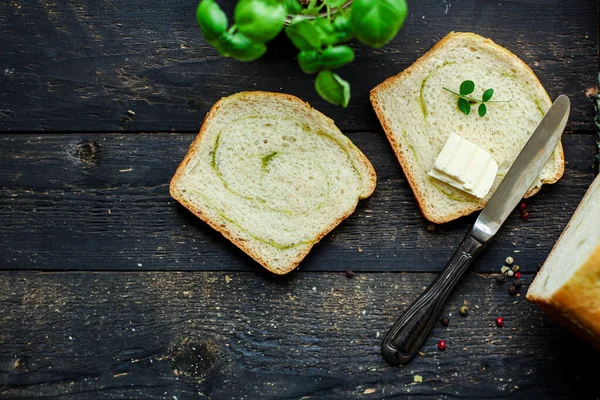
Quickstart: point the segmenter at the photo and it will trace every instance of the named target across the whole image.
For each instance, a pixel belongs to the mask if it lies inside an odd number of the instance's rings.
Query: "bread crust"
[[[589,342],[600,351],[600,288],[593,283],[600,281],[600,242],[586,260],[569,279],[563,286],[549,297],[544,297],[539,290],[532,290],[536,284],[535,279],[526,296],[527,300],[534,302],[543,310],[567,328],[572,330],[576,335]],[[574,221],[586,198],[592,195],[592,191],[599,190],[597,186],[600,182],[600,174],[590,186],[566,227],[553,247],[547,259],[555,252]],[[545,263],[540,272],[544,269]],[[595,304],[595,307],[590,306]]]
[[[178,190],[178,184],[184,176],[187,165],[195,159],[196,154],[199,150],[204,134],[212,119],[217,115],[218,111],[225,101],[234,97],[255,97],[257,102],[263,96],[273,98],[284,99],[294,103],[301,107],[308,107],[312,113],[321,118],[330,126],[338,130],[333,121],[325,115],[314,109],[307,103],[295,96],[287,94],[261,91],[246,91],[222,98],[213,105],[206,116],[200,130],[180,164],[171,180],[169,189],[171,196],[207,224],[217,231],[261,265],[272,273],[279,275],[286,274],[295,269],[298,265],[310,251],[312,247],[355,211],[356,206],[324,228],[309,246],[295,257],[283,268],[278,268],[256,252],[250,243],[207,215],[198,207],[186,199]],[[367,198],[372,194],[376,186],[377,177],[374,169],[368,158],[352,143],[368,173],[366,183],[363,176],[363,189],[358,199]]]
[[[370,95],[370,101],[398,160],[416,199],[421,212],[427,220],[437,224],[446,223],[484,208],[488,201],[483,200],[466,206],[460,211],[440,217],[433,215],[427,207],[426,196],[421,190],[413,173],[411,166],[401,148],[399,143],[395,140],[392,128],[378,99],[378,94],[393,85],[396,80],[401,80],[408,76],[425,62],[438,50],[444,47],[449,41],[461,38],[480,40],[486,45],[493,46],[496,51],[505,55],[505,57],[516,61],[524,67],[538,84],[543,87],[538,78],[528,65],[507,49],[488,39],[474,33],[464,32],[450,32],[438,42],[426,53],[405,70],[394,76],[388,78],[371,90]],[[553,178],[542,180],[542,184],[551,184],[556,182],[564,175],[564,152],[560,141],[556,149],[560,158],[560,166]],[[525,199],[540,191],[541,186],[532,189],[525,194]],[[552,102],[548,94],[544,91],[549,102]]]
[[[586,260],[563,286],[550,297],[546,298],[531,293],[527,293],[527,299],[537,304],[546,312],[566,327],[583,339],[589,342],[600,350],[600,294],[600,288],[591,286],[600,276],[600,243]],[[597,307],[591,307],[594,303]]]

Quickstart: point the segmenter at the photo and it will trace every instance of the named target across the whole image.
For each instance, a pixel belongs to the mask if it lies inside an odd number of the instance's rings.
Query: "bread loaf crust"
[[[391,146],[398,160],[417,201],[419,207],[425,218],[434,223],[439,224],[448,222],[482,209],[488,203],[484,201],[468,204],[460,211],[437,218],[427,207],[426,195],[416,180],[413,170],[414,166],[410,163],[396,139],[383,107],[379,102],[378,95],[388,89],[397,81],[401,81],[410,75],[414,70],[418,68],[438,51],[451,41],[460,40],[471,40],[480,41],[482,45],[491,46],[497,52],[502,54],[506,57],[517,62],[531,74],[531,78],[541,87],[543,86],[531,68],[515,55],[504,47],[498,45],[491,40],[473,33],[455,32],[450,32],[408,68],[398,74],[387,79],[371,90],[370,100]],[[560,158],[560,165],[552,179],[541,180],[543,184],[551,184],[556,182],[564,175],[564,151],[560,141],[556,150]],[[537,193],[542,187],[534,187],[523,196],[527,198]],[[547,100],[551,103],[550,97],[544,91]]]
[[[528,300],[536,303],[543,310],[580,337],[593,345],[600,351],[600,244],[599,242],[588,257],[562,286],[550,296],[543,296],[541,288],[534,280],[527,294]],[[588,195],[600,196],[598,185],[600,184],[600,175],[590,186],[580,204],[550,253],[548,259],[556,251],[563,238],[575,220],[575,216],[580,212]],[[543,266],[540,273],[544,270]]]
[[[354,212],[355,206],[341,217],[332,222],[315,237],[310,246],[298,254],[286,264],[284,270],[271,264],[269,260],[262,257],[246,239],[241,237],[222,224],[208,216],[196,205],[189,201],[178,191],[178,184],[182,179],[189,163],[194,161],[200,148],[205,131],[225,101],[233,97],[248,98],[258,102],[263,98],[275,98],[290,101],[300,107],[307,107],[325,121],[333,129],[338,130],[332,120],[314,109],[307,103],[292,95],[278,93],[258,91],[242,92],[220,99],[211,109],[206,116],[199,132],[170,182],[170,195],[199,218],[225,237],[269,271],[279,275],[285,274],[295,269],[298,265],[310,251],[312,247],[344,220]],[[372,194],[376,186],[376,174],[369,160],[359,149],[354,147],[367,170],[367,177],[363,181],[363,189],[358,199],[367,198]]]
[[[527,299],[536,303],[546,312],[566,327],[570,329],[581,338],[589,342],[600,351],[600,306],[592,306],[600,303],[600,287],[594,283],[600,282],[600,243],[594,251],[566,283],[548,299],[527,294]]]

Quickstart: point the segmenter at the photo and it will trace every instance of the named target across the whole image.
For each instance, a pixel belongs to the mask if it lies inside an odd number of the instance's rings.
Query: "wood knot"
[[[174,346],[172,352],[172,365],[175,376],[185,376],[191,378],[197,379],[205,377],[210,372],[214,369],[217,363],[221,359],[222,354],[217,344],[213,341],[204,339],[192,340],[186,338]]]
[[[93,141],[79,144],[76,146],[75,152],[82,162],[90,164],[95,163],[96,161],[97,154],[100,148],[99,144]]]
[[[189,100],[188,104],[188,108],[192,110],[202,110],[207,108],[208,104],[200,99],[198,98],[193,98]]]

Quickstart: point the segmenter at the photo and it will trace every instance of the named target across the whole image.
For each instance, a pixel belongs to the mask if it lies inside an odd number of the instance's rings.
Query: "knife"
[[[449,262],[433,282],[404,312],[387,333],[382,342],[382,353],[389,362],[396,364],[404,364],[412,358],[428,336],[447,298],[456,284],[477,255],[479,255],[523,197],[540,173],[558,144],[567,122],[570,110],[570,100],[566,95],[560,95],[552,105],[529,139],[470,230]]]

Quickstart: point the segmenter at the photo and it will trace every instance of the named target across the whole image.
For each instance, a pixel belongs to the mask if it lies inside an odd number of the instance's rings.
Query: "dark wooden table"
[[[526,289],[595,175],[596,136],[591,95],[595,91],[598,68],[598,2],[591,0],[462,0],[409,1],[410,14],[400,35],[389,45],[376,51],[356,43],[357,60],[340,73],[352,83],[353,97],[348,109],[330,106],[313,93],[313,77],[299,72],[293,49],[284,37],[276,38],[262,60],[244,64],[221,57],[204,42],[194,20],[195,1],[89,0],[4,0],[0,10],[0,399],[127,399],[209,399],[420,398],[600,399],[599,355],[525,300]],[[442,226],[430,226],[418,211],[410,190],[368,102],[368,90],[387,77],[402,71],[450,30],[477,32],[510,49],[532,67],[553,98],[564,92],[572,99],[572,115],[563,139],[567,163],[564,178],[529,200],[530,219],[526,222],[514,214],[459,286],[442,313],[451,320],[447,328],[438,323],[417,357],[405,367],[390,366],[380,356],[381,337],[406,305],[435,277],[474,220],[472,216]],[[170,198],[167,185],[211,105],[222,96],[254,89],[284,92],[299,96],[330,117],[370,158],[378,174],[378,187],[371,199],[361,202],[355,214],[320,242],[296,271],[280,278],[269,274]],[[525,284],[515,297],[494,281],[505,257],[511,255],[521,267]],[[439,353],[435,344],[445,338],[448,350]],[[469,316],[459,317],[458,307],[468,304]],[[494,318],[505,317],[505,328],[495,328]],[[357,273],[351,280],[343,274],[349,268]]]

